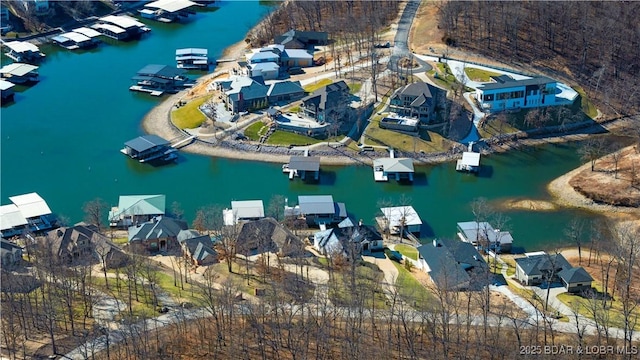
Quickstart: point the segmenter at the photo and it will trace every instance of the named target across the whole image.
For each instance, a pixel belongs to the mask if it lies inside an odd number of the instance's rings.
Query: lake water
[[[175,49],[185,47],[208,47],[210,56],[220,57],[224,48],[243,39],[246,33],[269,9],[257,2],[239,1],[224,2],[218,10],[199,13],[186,24],[165,24],[147,22],[153,31],[138,42],[103,44],[95,50],[79,53],[46,46],[47,59],[40,67],[41,83],[15,94],[15,103],[1,108],[0,203],[9,204],[8,196],[37,191],[48,203],[53,211],[75,222],[83,220],[82,205],[98,196],[112,206],[117,205],[119,194],[167,194],[167,210],[175,200],[180,203],[189,222],[199,207],[212,204],[228,206],[231,200],[263,199],[267,203],[273,194],[285,195],[294,204],[298,194],[332,194],[335,200],[346,203],[348,211],[356,218],[371,224],[381,200],[397,201],[402,195],[409,197],[424,223],[422,238],[455,236],[456,222],[473,220],[469,203],[480,195],[496,203],[509,198],[550,199],[544,188],[548,182],[580,164],[575,144],[541,146],[530,151],[491,156],[482,161],[487,170],[483,177],[454,172],[455,163],[417,168],[415,184],[375,183],[370,166],[324,167],[320,184],[304,184],[298,181],[289,181],[278,164],[230,160],[183,154],[179,164],[156,168],[137,163],[118,152],[124,142],[142,134],[140,126],[143,115],[162,99],[130,92],[131,78],[140,68],[152,63],[174,65]],[[595,215],[573,210],[551,212],[509,211],[509,227],[518,245],[533,250],[567,242],[563,233],[567,221],[576,216],[592,219]]]

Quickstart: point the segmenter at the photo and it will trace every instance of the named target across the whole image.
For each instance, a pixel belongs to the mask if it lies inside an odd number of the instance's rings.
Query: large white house
[[[549,78],[542,76],[518,80],[506,75],[492,77],[495,82],[481,85],[476,90],[475,96],[483,110],[494,112],[513,109],[526,108],[533,108],[554,105],[556,105],[557,82]]]

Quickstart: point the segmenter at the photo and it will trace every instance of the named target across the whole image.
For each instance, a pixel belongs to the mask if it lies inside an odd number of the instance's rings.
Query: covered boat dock
[[[22,63],[12,63],[0,68],[0,76],[11,81],[12,83],[16,84],[20,84],[34,82],[38,82],[38,66]]]
[[[145,5],[145,8],[139,11],[142,17],[148,18],[162,22],[173,22],[178,20],[182,17],[187,17],[195,13],[189,10],[188,9],[194,6],[202,6],[189,0],[157,0]]]

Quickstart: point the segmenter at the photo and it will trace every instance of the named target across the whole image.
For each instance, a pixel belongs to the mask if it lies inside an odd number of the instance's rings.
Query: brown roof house
[[[100,262],[108,268],[115,268],[120,267],[126,264],[128,257],[117,245],[110,241],[108,237],[100,233],[98,229],[95,225],[87,225],[82,223],[71,227],[65,227],[50,231],[47,235],[45,241],[48,241],[54,256],[59,262],[64,264],[93,263]]]
[[[187,226],[186,222],[164,216],[157,217],[147,222],[129,228],[129,243],[132,247],[153,253],[158,252],[165,252],[178,247],[177,237],[181,230],[186,230]]]
[[[436,104],[437,89],[431,85],[421,81],[409,84],[398,89],[391,97],[389,107],[390,111],[394,112],[402,116],[414,117],[425,123],[432,123],[434,119],[434,111]]]
[[[285,257],[298,256],[304,254],[304,245],[301,240],[285,227],[272,218],[266,218],[255,221],[244,223],[237,239],[236,248],[237,253],[252,255],[267,252],[277,253]]]
[[[192,262],[195,266],[210,265],[218,262],[218,254],[213,248],[213,243],[211,237],[207,235],[200,235],[196,230],[183,230],[178,233],[177,239],[181,247],[183,255]]]

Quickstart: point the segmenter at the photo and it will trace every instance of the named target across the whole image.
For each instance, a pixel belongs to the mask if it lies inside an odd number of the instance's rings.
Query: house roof
[[[373,163],[373,167],[382,166],[385,172],[409,173],[413,173],[414,169],[413,160],[409,158],[380,158],[378,159],[374,159]]]
[[[6,205],[0,206],[0,230],[6,230],[15,227],[19,226],[26,225],[28,222],[18,207],[14,204],[10,204]]]
[[[258,220],[244,223],[238,236],[236,246],[240,253],[253,250],[278,252],[286,256],[293,256],[302,254],[304,250],[304,245],[301,240],[273,218],[266,218]]]
[[[329,244],[337,245],[340,248],[332,250],[343,251],[348,242],[357,243],[376,241],[383,239],[381,235],[374,227],[367,225],[361,225],[359,226],[353,226],[332,228],[322,231],[316,232],[314,235],[314,240],[318,243],[319,247],[324,248]]]
[[[279,66],[279,65],[274,62],[262,62],[264,63],[250,64],[249,66],[252,70],[257,71],[278,71],[280,67]]]
[[[550,78],[543,76],[538,76],[533,78],[518,80],[508,81],[483,84],[478,87],[481,90],[487,90],[506,89],[516,87],[528,86],[535,85],[543,85],[551,83],[556,83],[556,81]]]
[[[574,268],[564,269],[557,274],[562,280],[568,284],[575,283],[589,283],[594,280],[588,272],[582,267],[572,267]]]
[[[474,242],[481,239],[485,239],[492,243],[500,242],[500,244],[509,244],[513,243],[513,238],[509,231],[502,231],[494,229],[488,222],[482,222],[470,221],[468,222],[461,222],[457,223],[458,228],[462,233],[462,234],[467,241]]]
[[[181,230],[187,229],[186,222],[182,221],[162,216],[163,217],[157,217],[148,222],[135,226],[129,227],[129,242],[135,241],[160,239],[164,238],[177,237]]]
[[[298,196],[298,201],[300,209],[302,214],[335,214],[336,211],[332,195],[308,195],[306,196]]]
[[[217,252],[212,248],[212,244],[211,237],[207,235],[196,236],[181,239],[180,235],[182,235],[185,231],[191,234],[194,233],[188,230],[184,230],[179,233],[178,237],[178,241],[183,244],[188,248],[189,252],[194,260],[201,261],[205,259],[210,256],[217,256]]]
[[[530,276],[542,275],[543,273],[552,271],[552,264],[555,264],[556,271],[573,268],[572,267],[563,256],[562,254],[546,255],[537,255],[515,259],[517,265],[521,268],[525,275]]]
[[[23,248],[14,243],[7,240],[3,239],[0,238],[0,244],[1,254],[3,257],[5,253],[13,253],[22,249]]]
[[[314,156],[291,156],[289,162],[289,169],[293,170],[308,171],[319,171],[320,161],[320,157]]]
[[[26,194],[10,197],[9,198],[19,209],[21,213],[24,218],[30,218],[45,215],[51,214],[51,210],[45,201],[41,196],[34,192]]]
[[[140,136],[125,143],[125,147],[126,146],[138,152],[142,152],[158,146],[166,146],[170,144],[170,142],[156,135],[143,135],[145,136]]]
[[[127,196],[120,196],[118,207],[114,211],[110,211],[109,218],[114,219],[124,215],[164,215],[165,213],[166,195],[129,195]]]
[[[487,265],[483,258],[471,244],[459,241],[444,239],[440,239],[418,247],[417,249],[421,257],[426,263],[429,268],[429,274],[436,285],[440,287],[450,288],[466,287],[472,279],[475,273],[479,275],[487,271]],[[475,281],[472,283],[480,285],[484,281]],[[482,280],[478,276],[477,280]]]
[[[312,103],[324,110],[335,107],[344,103],[347,98],[346,97],[349,93],[348,85],[342,79],[341,81],[333,83],[318,89],[308,96],[302,99],[302,103]]]
[[[82,27],[71,30],[73,31],[73,32],[81,34],[91,38],[97,37],[101,35],[99,32],[87,27]]]
[[[137,72],[137,75],[144,76],[151,76],[155,77],[168,78],[172,79],[185,73],[185,70],[181,69],[177,69],[177,68],[166,65],[155,64],[151,64],[144,67]]]
[[[15,76],[24,76],[38,69],[38,67],[30,64],[20,63],[12,63],[7,65],[6,65],[0,69],[0,74],[9,74]]]
[[[404,216],[405,222],[405,226],[418,225],[422,224],[420,217],[412,206],[401,206],[397,207],[389,207],[381,208],[382,212],[389,222],[389,227],[392,228],[401,226],[401,220]]]
[[[276,82],[271,84],[267,92],[267,96],[275,96],[289,94],[304,94],[304,90],[301,85],[299,81],[282,81]]]
[[[187,0],[159,0],[146,4],[145,7],[150,8],[162,9],[167,12],[173,13],[190,7],[198,4],[194,2]]]
[[[310,31],[303,31],[292,29],[275,38],[275,42],[281,44],[288,42],[292,40],[296,40],[306,45],[310,41],[324,42],[328,42],[328,33],[324,32]]]
[[[266,96],[268,89],[266,86],[248,77],[234,77],[230,82],[222,82],[222,86],[227,89],[224,93],[234,101],[238,101],[241,95],[244,100],[258,99]]]
[[[313,55],[308,52],[308,51],[301,49],[285,49],[283,53],[283,58],[296,59],[313,59]]]
[[[70,254],[78,242],[83,240],[91,244],[92,248],[97,251],[96,256],[109,256],[108,254],[118,253],[123,254],[122,250],[108,239],[105,235],[99,233],[98,228],[94,225],[79,224],[72,227],[63,227],[47,232],[47,241],[51,242],[53,253],[58,256],[62,256]]]
[[[262,200],[248,200],[244,201],[231,201],[231,206],[236,219],[240,219],[261,218],[265,216],[264,211],[264,206]]]
[[[271,51],[259,51],[250,55],[247,60],[251,62],[259,60],[279,59],[280,57],[279,55]]]
[[[404,86],[398,90],[396,94],[414,97],[418,97],[422,96],[423,99],[428,98],[432,98],[432,93],[430,87],[430,85],[422,81],[418,81]]]

